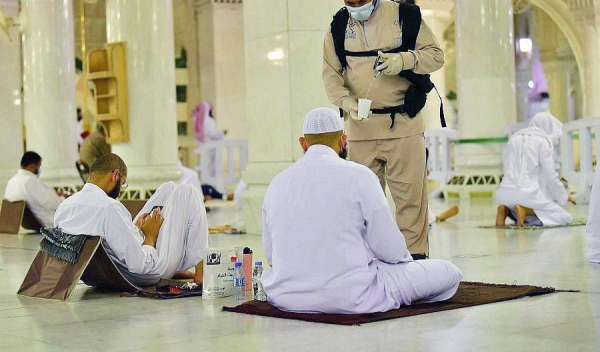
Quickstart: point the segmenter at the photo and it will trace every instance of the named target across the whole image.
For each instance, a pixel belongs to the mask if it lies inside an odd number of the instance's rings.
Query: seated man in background
[[[90,177],[82,190],[63,202],[57,210],[54,225],[66,233],[76,235],[80,234],[103,237],[108,253],[127,279],[138,285],[155,285],[161,278],[170,279],[178,272],[195,266],[194,281],[200,283],[202,279],[202,259],[208,244],[208,231],[206,214],[200,191],[189,185],[176,186],[172,181],[161,185],[132,222],[130,213],[117,199],[121,190],[127,187],[127,167],[121,158],[114,154],[106,154],[95,161],[90,170]]]
[[[562,123],[548,113],[538,113],[532,119],[528,128],[520,130],[511,136],[504,154],[503,165],[504,174],[500,187],[496,193],[496,198],[499,203],[496,220],[496,226],[504,226],[507,217],[512,218],[520,228],[526,225],[539,226],[565,225],[572,222],[572,215],[562,208],[567,202],[576,203],[569,195],[567,188],[560,180],[555,168],[553,157],[554,140],[559,138],[562,133]]]
[[[233,200],[233,194],[229,194],[225,195],[218,192],[214,187],[207,185],[203,185],[200,183],[200,179],[196,170],[187,167],[183,165],[182,161],[179,158],[178,162],[178,166],[181,172],[181,177],[178,184],[188,184],[193,186],[199,190],[203,195],[203,200],[221,199],[224,200]],[[179,147],[178,151],[181,152],[181,147]]]
[[[455,294],[462,276],[461,271],[451,262],[435,259],[414,261],[408,249],[403,235],[395,222],[377,176],[365,166],[342,159],[346,149],[346,136],[343,132],[343,123],[337,111],[327,108],[320,108],[312,111],[306,116],[300,143],[306,154],[293,165],[275,177],[268,188],[263,205],[263,242],[266,258],[272,269],[264,270],[262,282],[269,301],[278,308],[288,311],[334,313],[359,313],[382,312],[419,302],[433,302],[447,300]]]
[[[41,182],[39,178],[41,171],[42,159],[39,154],[32,151],[28,151],[22,156],[21,163],[21,169],[8,181],[4,197],[11,202],[25,200],[29,209],[40,223],[45,227],[52,227],[55,213],[57,208],[65,198],[62,194],[58,194],[50,187]]]
[[[84,161],[88,166],[92,165],[98,157],[107,154],[111,152],[111,147],[106,141],[106,136],[104,128],[102,125],[98,124],[96,130],[93,132],[86,138],[83,141],[80,148],[80,160]]]

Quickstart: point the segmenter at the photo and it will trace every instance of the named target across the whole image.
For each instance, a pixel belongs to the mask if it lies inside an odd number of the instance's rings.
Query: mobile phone
[[[151,214],[155,209],[159,209],[159,211],[162,211],[163,207],[164,206],[153,206],[150,212]]]

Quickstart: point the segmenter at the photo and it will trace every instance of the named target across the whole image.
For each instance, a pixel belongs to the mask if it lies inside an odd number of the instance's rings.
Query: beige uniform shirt
[[[381,75],[373,81],[376,72],[373,68],[376,57],[355,57],[347,56],[348,65],[346,74],[342,77],[342,68],[335,52],[331,31],[328,29],[324,42],[324,59],[323,78],[326,92],[331,102],[338,107],[342,107],[342,100],[350,98],[355,100],[365,97],[372,82],[368,98],[372,100],[372,109],[376,109],[401,105],[404,99],[404,95],[411,82],[398,76]],[[380,4],[376,9],[369,20],[362,22],[350,17],[346,31],[345,49],[357,52],[379,50],[388,50],[399,47],[402,42],[402,35],[398,13],[398,4],[388,0],[379,0]],[[391,123],[390,115],[371,115],[368,121],[359,123],[347,117],[345,126],[348,139],[352,141],[398,138],[416,135],[424,132],[423,114],[419,113],[413,120],[407,114],[397,115],[394,129],[388,130]],[[417,59],[413,72],[420,74],[432,73],[442,67],[444,62],[444,54],[429,27],[422,21],[416,44],[416,50],[412,51]]]

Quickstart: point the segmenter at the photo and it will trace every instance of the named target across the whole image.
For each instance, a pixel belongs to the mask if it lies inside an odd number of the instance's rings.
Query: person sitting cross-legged
[[[447,300],[455,294],[462,276],[461,270],[449,261],[435,259],[414,261],[408,249],[403,235],[395,222],[377,176],[368,167],[342,159],[346,148],[346,136],[343,131],[343,123],[337,112],[329,108],[318,108],[307,114],[303,125],[304,136],[299,139],[305,154],[296,163],[276,176],[268,187],[263,204],[263,243],[265,255],[271,268],[264,271],[262,281],[269,302],[282,310],[301,312],[344,313],[342,314],[382,312],[408,305]]]
[[[124,276],[137,285],[154,285],[161,279],[171,279],[179,272],[195,267],[194,281],[198,283],[202,281],[202,261],[204,252],[208,245],[208,230],[206,214],[200,191],[190,185],[178,185],[170,181],[160,186],[132,222],[130,213],[117,199],[122,189],[127,187],[127,168],[120,156],[110,153],[98,158],[90,168],[90,177],[82,190],[61,203],[56,212],[54,226],[69,234],[76,235],[82,234],[102,237],[109,254]]]

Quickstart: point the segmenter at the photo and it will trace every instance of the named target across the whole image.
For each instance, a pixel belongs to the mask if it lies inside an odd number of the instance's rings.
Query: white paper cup
[[[362,99],[362,98],[358,100],[358,117],[362,119],[367,119],[369,115],[372,101],[369,99]]]

